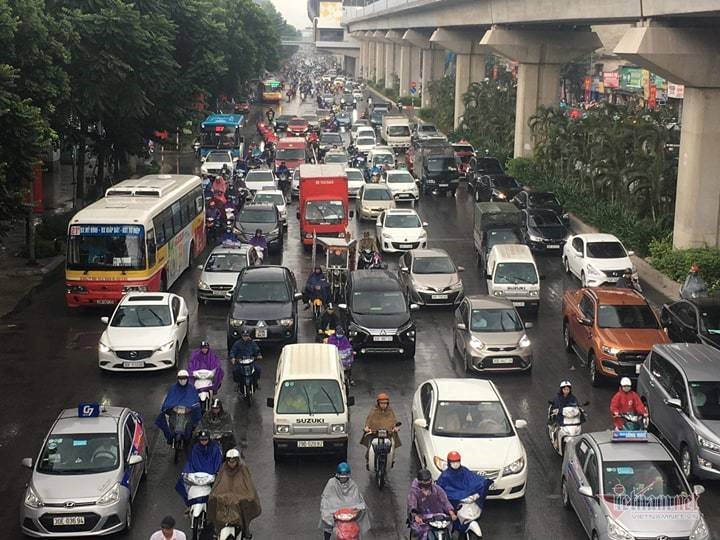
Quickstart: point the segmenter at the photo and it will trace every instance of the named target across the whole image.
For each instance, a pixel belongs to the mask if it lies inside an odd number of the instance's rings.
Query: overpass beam
[[[552,106],[558,104],[560,91],[560,72],[562,65],[578,57],[589,53],[603,45],[595,32],[588,31],[514,30],[495,27],[488,31],[480,42],[481,47],[507,58],[519,62],[515,130],[514,157],[525,157],[533,155],[534,143],[528,122],[540,106]]]
[[[668,79],[685,85],[683,106],[674,222],[673,243],[675,248],[720,247],[720,138],[720,47],[716,29],[702,28],[646,26],[629,29],[615,48],[615,53]]]

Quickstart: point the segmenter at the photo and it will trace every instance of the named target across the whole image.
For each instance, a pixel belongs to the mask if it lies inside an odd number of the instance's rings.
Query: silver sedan
[[[463,299],[463,283],[458,273],[465,271],[462,266],[456,266],[446,251],[439,249],[415,249],[406,253],[401,257],[399,265],[400,266],[399,279],[404,286],[410,301],[422,305],[439,305],[451,306],[456,305]]]

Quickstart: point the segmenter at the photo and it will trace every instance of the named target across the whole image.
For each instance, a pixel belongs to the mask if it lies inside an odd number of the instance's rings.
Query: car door
[[[579,278],[581,274],[584,255],[584,242],[582,238],[575,237],[572,242],[571,248],[568,252],[568,263],[570,270],[575,276]]]
[[[569,322],[574,328],[573,339],[580,350],[584,358],[587,355],[592,345],[592,331],[595,318],[595,312],[596,308],[594,299],[587,293],[583,293],[579,303],[577,316]],[[583,324],[579,321],[584,318],[590,324]]]
[[[578,507],[583,511],[578,511],[578,515],[586,530],[587,531],[597,530],[597,524],[604,524],[606,519],[597,498],[580,495],[584,499]],[[590,487],[593,495],[599,495],[601,490],[600,487],[600,474],[599,461],[596,453],[594,449],[590,446],[583,470],[584,484]]]
[[[188,311],[183,298],[174,294],[171,300],[171,304],[173,315],[173,320],[175,324],[174,339],[181,347],[187,335],[188,321]]]
[[[679,451],[681,445],[686,439],[689,429],[687,420],[689,415],[689,407],[688,394],[686,384],[681,373],[675,366],[668,362],[667,365],[667,385],[662,385],[669,399],[675,399],[680,400],[681,406],[681,410],[672,407],[663,402],[663,422],[666,427],[665,436],[668,441],[673,448]],[[693,439],[696,436],[692,434]]]
[[[528,200],[527,192],[523,191],[521,191],[515,196],[514,201],[517,207],[521,209],[528,209],[528,205],[527,198]]]
[[[122,436],[123,460],[125,472],[124,479],[127,478],[128,488],[131,494],[131,498],[134,498],[140,483],[145,464],[141,463],[131,466],[127,463],[132,455],[137,454],[134,443],[137,424],[131,413],[128,413],[123,421]]]
[[[476,201],[489,201],[491,197],[492,190],[490,177],[486,175],[481,175],[478,179],[476,185]]]
[[[691,343],[696,343],[700,342],[699,335],[699,314],[697,306],[689,302],[682,302],[679,308],[678,317],[682,325],[681,336],[682,342]]]
[[[428,467],[432,462],[433,452],[434,452],[431,438],[432,420],[432,415],[434,407],[435,392],[432,384],[428,382],[421,386],[420,397],[422,417],[427,423],[427,428],[416,428],[416,436],[418,444],[418,449],[421,462],[424,467]]]
[[[641,396],[646,398],[646,404],[649,408],[650,418],[653,424],[660,432],[664,437],[671,427],[668,424],[671,417],[669,408],[665,402],[670,396],[669,391],[671,387],[671,365],[667,360],[656,352],[652,352],[650,358],[650,366],[648,380],[649,391],[647,395]]]
[[[587,454],[590,446],[583,436],[575,445],[573,454],[569,455],[565,470],[563,471],[566,483],[567,494],[573,507],[578,509],[579,505],[584,503],[581,499],[582,495],[578,494],[578,489],[581,485],[580,481],[583,477],[583,466],[587,458]]]

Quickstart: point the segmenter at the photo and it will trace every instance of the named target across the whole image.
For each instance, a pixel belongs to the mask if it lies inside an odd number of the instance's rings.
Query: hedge
[[[650,256],[648,260],[655,268],[674,280],[683,282],[688,273],[692,263],[697,263],[700,267],[700,274],[707,283],[712,292],[720,292],[720,249],[714,248],[698,248],[679,250],[673,250],[672,238],[669,236],[651,241],[649,247]]]

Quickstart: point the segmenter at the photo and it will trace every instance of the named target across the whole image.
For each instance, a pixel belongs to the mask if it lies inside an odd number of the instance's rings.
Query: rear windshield
[[[649,305],[606,305],[601,304],[598,309],[598,326],[602,328],[624,328],[647,329],[659,329],[658,321]]]
[[[364,194],[363,197],[364,200],[382,201],[387,201],[392,200],[392,196],[390,192],[386,189],[367,189]]]
[[[246,182],[269,182],[273,181],[274,177],[272,172],[268,170],[260,171],[256,170],[249,172],[246,178]]]
[[[274,223],[276,220],[276,214],[275,210],[269,208],[267,209],[243,209],[240,213],[237,219],[237,222],[242,223]]]
[[[591,242],[587,243],[587,256],[593,258],[606,259],[623,258],[627,256],[624,247],[618,242],[611,241],[607,242]]]

